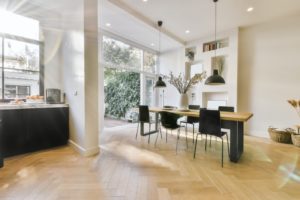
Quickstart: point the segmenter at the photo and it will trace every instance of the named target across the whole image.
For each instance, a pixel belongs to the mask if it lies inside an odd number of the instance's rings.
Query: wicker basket
[[[292,144],[291,136],[291,132],[287,130],[279,130],[276,128],[274,128],[270,127],[269,129],[268,127],[268,131],[270,136],[273,141],[281,143]]]
[[[292,141],[295,146],[300,147],[300,134],[291,134]]]

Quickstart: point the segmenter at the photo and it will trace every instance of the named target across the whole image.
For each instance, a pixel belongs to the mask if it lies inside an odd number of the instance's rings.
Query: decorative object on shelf
[[[196,50],[197,52],[196,47],[188,47],[190,48],[186,48],[185,51],[185,55],[187,59],[188,62],[193,62],[195,57],[196,52]]]
[[[218,70],[217,68],[216,70],[216,66],[213,66],[213,74],[209,77],[208,78],[205,82],[206,85],[216,85],[225,84],[225,80],[219,75]],[[217,42],[216,36],[217,26],[217,4],[218,0],[213,0],[213,1],[215,4],[215,34],[214,32],[215,39],[215,43],[214,43],[216,46]],[[216,55],[217,47],[212,48],[215,49],[215,57],[217,57]]]
[[[212,66],[214,66],[212,70],[212,74],[213,74],[213,70],[216,69],[218,70],[218,74],[221,75],[223,74],[225,62],[225,56],[216,56],[218,57],[213,57],[211,58]]]
[[[182,76],[181,72],[178,77],[175,77],[171,71],[169,78],[168,76],[164,76],[165,79],[169,81],[168,82],[174,86],[181,95],[180,100],[180,109],[188,109],[188,97],[187,93],[190,88],[200,82],[204,79],[206,78],[206,73],[204,70],[204,72],[196,74],[191,78],[189,79],[185,79],[184,76]]]
[[[159,75],[158,80],[155,85],[154,87],[157,88],[165,88],[166,87],[166,83],[163,81],[161,75],[160,77]],[[159,46],[159,51],[160,53],[161,45],[161,41],[160,43],[161,37],[161,28],[163,23],[162,21],[158,21],[157,23],[159,30],[159,38],[158,36],[159,42],[158,40]],[[162,91],[162,106],[164,106],[164,89]],[[160,64],[160,60],[158,55],[157,64],[158,67]]]
[[[186,57],[187,57],[189,61],[194,61],[194,57],[195,53],[194,52],[190,50],[191,51],[187,51],[186,53]]]
[[[268,130],[270,136],[273,141],[281,143],[291,144],[292,142],[291,136],[294,132],[293,129],[287,128],[289,129],[279,129],[271,127],[269,127]]]

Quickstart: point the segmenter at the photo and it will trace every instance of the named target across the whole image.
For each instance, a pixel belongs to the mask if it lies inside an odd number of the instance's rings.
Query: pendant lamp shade
[[[219,75],[218,70],[216,69],[213,70],[213,75],[209,76],[205,82],[206,85],[218,85],[225,84],[225,81],[223,77]],[[218,0],[213,0],[213,1],[215,5],[215,44],[217,44],[216,34],[217,30],[217,4]],[[215,59],[216,57],[217,45],[214,46],[216,46],[215,51]],[[213,67],[215,67],[214,65]]]
[[[216,85],[225,84],[225,79],[224,81],[223,77],[218,74],[218,70],[215,69],[213,72],[213,75],[207,78],[205,82],[206,85]]]
[[[161,75],[160,77],[159,75],[158,80],[155,85],[155,88],[162,88],[166,87],[166,83],[163,81]]]

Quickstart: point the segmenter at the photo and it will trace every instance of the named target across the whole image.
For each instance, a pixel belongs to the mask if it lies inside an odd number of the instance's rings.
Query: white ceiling
[[[161,50],[164,51],[176,48],[182,45],[177,41],[189,42],[214,33],[214,3],[210,0],[149,0],[146,3],[142,0],[99,0],[100,15],[99,16],[100,27],[105,30],[121,37],[139,44],[146,47],[158,50],[158,32],[155,25],[158,20],[164,21],[163,30],[166,34],[162,34],[162,46]],[[218,22],[217,27],[218,31],[226,30],[238,27],[244,27],[265,22],[289,15],[300,14],[300,0],[219,0],[218,4]],[[83,0],[2,0],[1,3],[5,2],[9,4],[14,1],[15,2],[23,3],[29,2],[54,11],[58,13],[72,12],[76,12],[76,9],[82,9],[83,4]],[[250,6],[254,6],[254,11],[249,13],[245,10]],[[104,26],[106,23],[110,23],[111,27]],[[186,29],[190,30],[189,34],[184,33]],[[156,46],[150,46],[152,42]]]
[[[157,51],[159,50],[159,31],[155,29],[155,27],[150,26],[146,23],[139,19],[131,15],[127,12],[116,6],[106,1],[102,1],[100,5],[100,18],[99,16],[100,27],[106,31],[114,34],[126,39],[150,49]],[[181,44],[164,34],[161,34],[161,51],[166,51],[171,49],[178,48]],[[110,23],[111,25],[110,27],[106,27],[106,23]]]
[[[120,2],[124,3],[141,14],[152,21],[163,20],[164,22],[164,27],[172,33],[187,42],[212,34],[214,31],[214,4],[212,0],[148,0],[146,3],[141,0],[108,0],[112,2]],[[217,28],[219,31],[226,30],[238,27],[243,27],[268,21],[280,17],[297,13],[300,13],[300,0],[219,0],[217,4],[217,16],[218,21]],[[245,12],[249,6],[255,7],[252,13]],[[187,29],[191,31],[189,35],[185,33]]]

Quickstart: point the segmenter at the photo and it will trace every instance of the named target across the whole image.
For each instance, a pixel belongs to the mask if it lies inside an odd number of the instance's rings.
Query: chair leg
[[[194,123],[192,124],[193,128],[193,140],[192,140],[194,144]]]
[[[159,133],[161,134],[161,129],[160,129],[157,134],[155,142],[155,148],[156,146]]]
[[[212,136],[210,134],[210,148],[211,146],[211,140]]]
[[[167,142],[168,132],[166,128],[166,144]]]
[[[139,121],[138,124],[136,134],[136,140],[137,138],[139,127],[139,123],[140,125]]]
[[[148,136],[148,145],[150,142],[150,133]],[[149,122],[149,134],[151,129],[151,124]]]
[[[227,142],[228,152],[228,156],[230,156],[230,149],[228,137],[228,134],[226,132]]]
[[[161,140],[162,138],[161,125],[159,125],[160,135],[161,133]]]
[[[178,132],[177,135],[176,150],[176,154],[177,156],[178,143],[180,135],[180,126],[177,131]]]
[[[187,131],[186,134],[186,144],[188,150],[188,142],[187,135]]]
[[[223,167],[223,138],[221,138],[222,140],[222,159],[221,157],[222,161],[222,169]]]
[[[207,135],[206,133],[205,144],[205,150],[206,152],[207,144]]]
[[[198,133],[197,133],[195,141],[194,153],[194,157],[193,157],[195,160],[196,153],[197,143]]]

